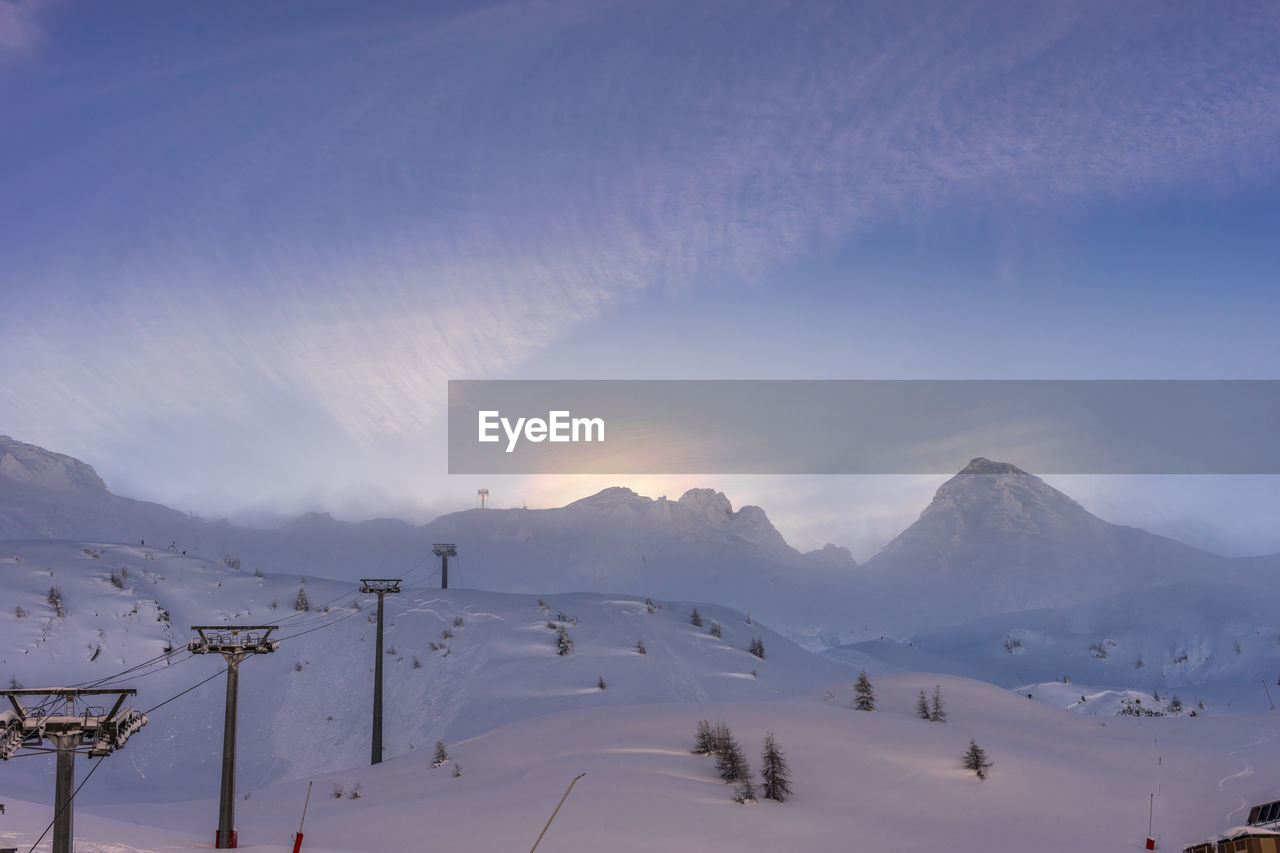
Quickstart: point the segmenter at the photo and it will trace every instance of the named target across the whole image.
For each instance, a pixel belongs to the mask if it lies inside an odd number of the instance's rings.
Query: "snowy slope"
[[[1010,688],[1065,679],[1081,686],[1066,696],[1076,703],[1082,691],[1107,689],[1180,694],[1184,700],[1204,700],[1214,713],[1266,710],[1270,703],[1263,683],[1275,688],[1280,672],[1280,592],[1269,584],[1222,581],[1159,584],[1068,607],[997,615],[959,625],[922,632],[908,641],[876,640],[831,650],[823,655],[837,662],[847,650],[902,669],[959,673]]]
[[[1147,833],[1148,799],[1154,792],[1154,826],[1160,849],[1177,849],[1243,821],[1249,804],[1276,798],[1276,782],[1266,770],[1280,759],[1280,716],[1101,720],[1068,714],[976,682],[943,676],[899,675],[876,678],[880,709],[869,714],[850,709],[848,682],[803,697],[762,702],[589,707],[524,720],[448,745],[463,774],[454,778],[452,763],[434,770],[424,749],[375,767],[355,767],[315,777],[304,851],[380,851],[431,848],[461,851],[524,850],[534,840],[573,776],[585,772],[539,848],[548,850],[715,851],[835,850],[941,846],[966,853],[989,849],[993,843],[1043,851],[1140,850]],[[170,850],[209,844],[217,815],[214,799],[186,803],[86,805],[76,814],[84,851]],[[791,764],[794,795],[788,802],[736,805],[708,759],[688,753],[698,719],[726,720],[758,772],[761,738],[773,732]],[[307,786],[299,780],[254,790],[236,810],[242,845],[272,853],[289,850]],[[47,820],[48,805],[12,800],[4,832],[26,844]],[[916,719],[911,710],[917,690],[940,684],[950,719],[942,724]],[[960,757],[973,737],[995,762],[985,783],[961,767]],[[335,785],[348,794],[358,783],[363,798],[331,797]]]
[[[245,789],[338,767],[357,766],[368,759],[374,635],[372,601],[352,584],[294,576],[262,576],[193,557],[144,547],[48,542],[6,542],[0,561],[12,598],[0,618],[0,677],[31,687],[67,686],[102,678],[160,656],[155,665],[114,683],[139,689],[134,706],[149,709],[212,675],[212,681],[156,711],[150,725],[100,771],[110,782],[88,797],[139,796],[161,799],[193,796],[216,787],[220,756],[224,683],[219,656],[193,656],[184,650],[193,624],[278,624],[279,651],[247,659],[241,667],[240,780]],[[590,594],[534,596],[410,588],[387,598],[385,753],[392,757],[428,747],[437,739],[470,737],[515,720],[567,709],[641,703],[758,700],[788,696],[844,676],[842,668],[809,654],[736,611],[703,604],[704,628],[689,625],[691,604],[667,601],[649,613],[644,596]],[[556,654],[556,631],[547,626],[564,624],[575,645],[564,658]],[[43,779],[25,775],[7,784],[41,791]],[[745,647],[757,636],[765,643],[767,660],[749,655]],[[48,602],[48,590],[59,588],[65,615],[59,617]],[[315,607],[310,613],[292,610],[301,588]],[[721,624],[721,640],[709,634],[713,621]]]

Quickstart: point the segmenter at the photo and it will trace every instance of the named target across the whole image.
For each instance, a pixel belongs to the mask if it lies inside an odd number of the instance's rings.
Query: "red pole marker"
[[[303,839],[303,834],[302,830],[305,820],[305,816],[309,802],[309,797],[313,782],[309,781],[306,797],[304,800],[304,806],[298,832],[296,834],[292,853],[300,853]]]

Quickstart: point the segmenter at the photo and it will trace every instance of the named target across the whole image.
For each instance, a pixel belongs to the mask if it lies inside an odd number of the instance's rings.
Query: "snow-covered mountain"
[[[445,515],[421,527],[388,518],[356,523],[339,521],[324,513],[311,513],[271,530],[203,520],[157,505],[112,495],[90,467],[72,458],[0,437],[0,458],[15,460],[0,468],[0,539],[42,538],[157,545],[214,560],[237,559],[245,568],[353,580],[366,576],[400,576],[414,569],[422,581],[439,565],[431,553],[434,542],[456,542],[460,555],[450,563],[451,585],[505,592],[644,591],[646,595],[722,602],[798,632],[815,635],[841,615],[832,598],[857,567],[847,550],[833,546],[805,555],[789,547],[761,508],[748,506],[735,510],[722,492],[694,488],[677,500],[645,498],[625,488],[611,488],[563,507],[550,509],[473,509]]]
[[[93,683],[135,688],[151,722],[104,762],[77,798],[79,849],[127,853],[208,844],[215,821],[224,687],[221,658],[186,651],[192,624],[273,624],[281,648],[246,661],[241,669],[237,824],[243,841],[270,853],[289,849],[307,779],[316,779],[305,848],[316,852],[408,849],[427,836],[448,849],[489,850],[531,842],[570,777],[587,772],[548,838],[562,848],[754,851],[947,842],[966,852],[999,842],[1054,850],[1141,845],[1151,792],[1160,843],[1180,847],[1241,822],[1249,803],[1276,799],[1265,773],[1280,745],[1260,680],[1275,680],[1274,653],[1280,634],[1275,558],[1228,559],[1099,520],[1035,477],[1006,464],[977,460],[943,486],[920,519],[863,568],[835,547],[806,556],[791,550],[759,508],[733,509],[721,493],[695,489],[674,502],[615,488],[554,510],[468,510],[417,528],[394,520],[351,525],[313,514],[271,532],[213,523],[112,495],[86,464],[7,440],[0,462],[0,520],[34,538],[0,540],[0,568],[8,590],[0,618],[0,680],[34,687]],[[776,733],[792,764],[796,794],[791,802],[736,806],[708,760],[688,752],[698,719],[726,719],[752,755],[766,732]],[[39,757],[0,764],[0,789],[7,804],[0,840],[28,848],[49,820],[53,761]],[[385,765],[368,767],[373,650],[372,602],[351,580],[390,567],[406,577],[405,591],[387,598]],[[794,635],[815,624],[836,637],[892,626],[892,638],[845,645],[816,657],[770,629],[772,611]],[[1156,719],[1114,715],[1152,692],[1204,713]],[[946,696],[950,719],[941,725],[914,717],[914,697],[936,684]],[[875,681],[880,707],[873,715],[851,709],[853,675],[865,666]],[[996,763],[990,780],[980,783],[959,761],[969,737],[978,739]],[[436,590],[430,543],[457,542],[449,591]],[[114,534],[68,542],[66,531],[97,526]],[[451,763],[430,767],[434,741],[448,744]],[[569,655],[556,654],[560,628],[573,640]],[[695,601],[704,625],[690,624]],[[747,650],[758,637],[764,658]]]
[[[192,655],[186,649],[193,625],[278,625],[279,651],[245,661],[241,670],[241,769],[244,788],[366,762],[368,755],[374,635],[372,601],[355,584],[302,576],[261,574],[156,547],[10,540],[0,547],[0,567],[8,590],[0,620],[0,678],[30,687],[65,686],[93,682],[156,659],[117,683],[139,689],[135,708],[151,708],[223,669],[221,657]],[[569,594],[538,596],[410,587],[386,598],[386,754],[390,756],[477,735],[515,720],[566,709],[620,704],[754,700],[789,696],[847,676],[846,671],[801,649],[746,615],[714,604],[699,604],[704,626],[690,625],[693,603],[625,595]],[[102,771],[123,774],[129,795],[160,799],[199,796],[215,784],[219,769],[224,680],[218,677],[169,706]],[[562,625],[574,643],[571,655],[557,655],[557,634]],[[765,644],[764,660],[746,650],[755,637]],[[301,595],[311,610],[296,610]]]
[[[1234,653],[1234,645],[1272,630],[1268,620],[1230,617],[1232,604],[1269,606],[1280,557],[1225,558],[1134,528],[1108,524],[1038,478],[1010,464],[977,459],[940,487],[921,517],[862,567],[835,545],[806,555],[791,549],[760,507],[733,508],[722,492],[694,488],[678,500],[645,497],[617,487],[555,509],[474,509],[451,513],[420,527],[389,519],[349,524],[315,512],[270,531],[204,521],[162,507],[113,496],[87,464],[6,438],[0,444],[0,529],[12,535],[168,546],[216,561],[228,558],[245,569],[351,581],[362,576],[404,576],[411,585],[438,586],[438,564],[430,549],[435,542],[454,542],[460,553],[450,562],[451,586],[510,593],[625,592],[667,599],[713,601],[741,610],[814,649],[862,641],[932,639],[932,647],[950,649],[937,667],[1011,686],[1023,679],[1055,678],[1062,662],[1050,657],[1040,667],[1010,668],[1002,650],[1007,632],[1039,632],[1078,652],[1099,640],[1093,634],[1128,637],[1135,661],[1179,657],[1181,646],[1232,650],[1176,677],[1192,684],[1228,670],[1256,681],[1270,662]],[[1214,603],[1214,618],[1194,619],[1200,601]],[[1151,669],[1115,686],[1128,687],[1150,679]],[[881,644],[873,647],[896,661],[902,652]],[[979,662],[992,649],[1001,652],[991,662]]]
[[[977,458],[939,488],[919,518],[862,567],[858,579],[879,598],[902,603],[889,610],[880,632],[903,637],[940,626],[963,623],[998,614],[1066,607],[1108,598],[1123,592],[1171,582],[1247,583],[1280,576],[1280,556],[1228,559],[1136,528],[1114,525],[1095,517],[1068,496],[1014,465]]]

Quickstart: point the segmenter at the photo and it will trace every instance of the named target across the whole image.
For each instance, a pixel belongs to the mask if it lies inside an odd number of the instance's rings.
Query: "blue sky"
[[[418,519],[473,503],[475,487],[489,486],[498,505],[556,503],[614,482],[560,478],[476,482],[445,475],[442,412],[449,378],[1276,378],[1280,308],[1280,9],[1273,3],[387,3],[112,3],[0,0],[0,431],[92,461],[115,491],[217,516],[327,509],[347,519],[401,513]],[[915,516],[938,478],[701,478],[628,481],[650,495],[706,484],[767,508],[787,536],[809,547],[831,539],[863,556]],[[1280,488],[1272,478],[1071,480],[1072,494],[1099,513],[1233,551],[1280,550]]]

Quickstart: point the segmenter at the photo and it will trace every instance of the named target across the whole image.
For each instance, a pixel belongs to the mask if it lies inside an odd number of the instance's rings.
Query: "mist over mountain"
[[[246,568],[347,580],[414,573],[437,586],[439,562],[431,553],[434,543],[455,543],[459,555],[450,561],[450,586],[515,593],[621,592],[685,600],[713,601],[747,612],[815,649],[882,637],[900,639],[993,616],[1082,605],[1168,582],[1243,584],[1280,575],[1280,555],[1229,559],[1141,530],[1100,520],[1066,495],[1012,464],[977,458],[940,487],[919,518],[862,567],[835,544],[805,555],[790,547],[759,506],[733,507],[723,492],[693,488],[676,500],[644,497],[625,487],[610,488],[556,509],[467,509],[415,526],[393,518],[351,523],[313,512],[270,530],[187,516],[163,506],[113,495],[87,463],[5,437],[0,439],[0,536],[155,545],[212,559],[235,558]]]

